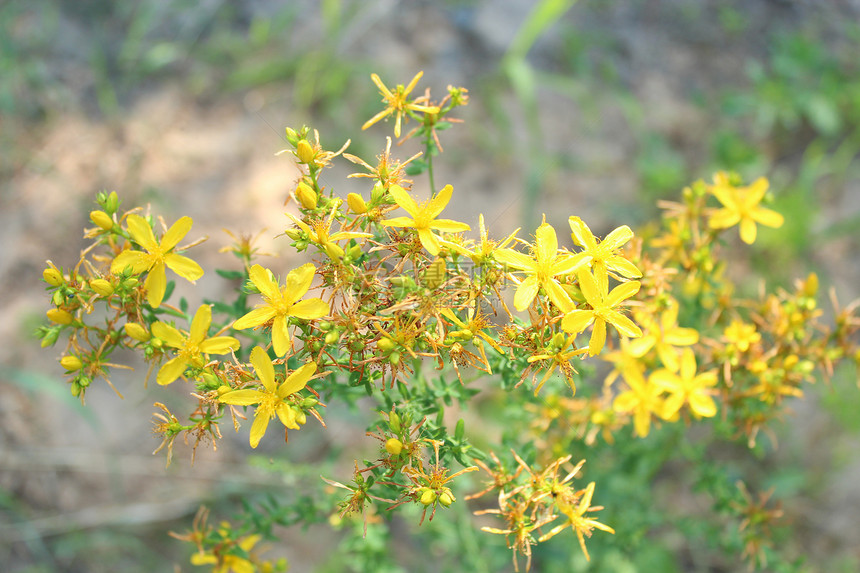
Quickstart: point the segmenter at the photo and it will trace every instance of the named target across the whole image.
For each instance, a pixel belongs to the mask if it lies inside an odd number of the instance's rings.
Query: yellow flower
[[[111,266],[111,273],[119,274],[127,267],[131,267],[132,273],[137,274],[149,271],[145,284],[149,304],[154,308],[159,307],[164,297],[166,286],[165,265],[182,277],[192,282],[200,278],[205,273],[199,264],[189,258],[177,254],[171,251],[190,230],[193,222],[190,217],[183,217],[173,224],[163,236],[160,243],[156,239],[150,226],[144,218],[131,213],[127,218],[128,231],[133,240],[141,246],[146,252],[130,250],[125,250],[114,259]]]
[[[576,507],[560,498],[556,503],[560,511],[567,517],[567,522],[555,527],[546,534],[540,537],[538,541],[543,542],[554,536],[568,526],[575,531],[582,549],[587,561],[591,561],[585,545],[584,536],[590,537],[593,529],[597,529],[614,534],[614,529],[585,515],[589,512],[602,509],[601,505],[592,507],[591,502],[596,482],[590,482]]]
[[[333,241],[356,238],[363,238],[372,237],[371,234],[360,232],[348,232],[342,231],[330,234],[330,229],[339,205],[334,205],[327,219],[319,219],[312,221],[310,225],[302,221],[289,213],[285,213],[299,228],[307,234],[310,241],[318,246],[332,259],[338,261],[343,257],[344,253],[343,249]]]
[[[589,345],[589,355],[593,356],[599,353],[605,344],[607,323],[611,324],[622,334],[631,338],[642,336],[642,331],[635,323],[615,309],[625,300],[637,293],[640,287],[640,281],[625,282],[615,288],[607,294],[607,286],[599,284],[591,272],[586,269],[581,269],[578,273],[579,285],[587,303],[591,306],[590,310],[576,309],[567,313],[562,320],[562,329],[575,334],[583,331],[587,326],[593,322],[594,326]]]
[[[469,225],[456,221],[436,218],[450,201],[453,192],[452,185],[446,185],[434,198],[419,205],[400,185],[392,185],[389,190],[396,203],[408,213],[412,218],[404,217],[398,217],[381,221],[382,225],[397,227],[414,228],[417,232],[422,245],[432,256],[437,256],[441,248],[439,240],[432,231],[433,229],[445,232],[459,232],[470,230]]]
[[[673,301],[661,314],[659,322],[647,313],[637,314],[637,319],[645,328],[646,334],[636,340],[630,342],[629,353],[636,358],[641,358],[654,348],[663,364],[669,370],[676,372],[679,367],[678,354],[674,346],[689,346],[697,343],[699,339],[699,332],[692,328],[684,328],[677,326],[677,320],[679,308],[677,302]]]
[[[755,324],[746,324],[739,320],[733,320],[731,324],[724,329],[724,338],[742,352],[746,352],[752,344],[759,342],[761,338],[761,334],[757,332]]]
[[[532,257],[510,249],[500,249],[495,254],[496,260],[526,273],[527,277],[519,285],[514,297],[515,308],[520,311],[525,310],[530,305],[541,288],[545,290],[550,300],[565,313],[573,308],[573,304],[569,297],[555,277],[570,274],[588,261],[583,254],[572,255],[565,252],[559,253],[556,232],[552,226],[544,222],[535,231],[535,244],[531,246]]]
[[[756,223],[775,228],[781,227],[784,221],[783,216],[775,211],[764,208],[759,205],[769,186],[768,179],[761,177],[746,187],[736,187],[730,183],[728,174],[720,172],[714,176],[715,184],[708,187],[709,191],[723,204],[723,208],[716,210],[709,219],[709,227],[717,229],[728,228],[740,223],[740,237],[746,244],[751,244],[755,241],[757,232]]]
[[[715,371],[710,371],[697,374],[697,365],[693,351],[689,348],[684,350],[681,360],[680,370],[678,374],[666,369],[657,370],[650,377],[651,382],[671,394],[666,398],[661,416],[665,419],[673,418],[683,405],[687,404],[696,417],[711,417],[715,415],[717,410],[716,405],[707,389],[717,384],[717,377]]]
[[[500,249],[505,248],[514,238],[521,228],[518,228],[502,241],[490,240],[485,225],[483,214],[479,214],[479,243],[475,243],[473,249],[468,249],[457,243],[447,241],[443,241],[444,245],[469,258],[477,265],[485,264]]]
[[[229,554],[216,556],[215,552],[206,552],[200,551],[192,555],[190,561],[192,565],[216,565],[212,573],[254,573],[258,570],[252,561],[233,554]],[[243,538],[237,545],[246,554],[250,552],[257,543],[261,540],[262,536],[257,534]]]
[[[167,385],[176,380],[188,367],[199,368],[205,364],[204,354],[225,354],[240,347],[240,343],[236,338],[228,336],[206,337],[211,323],[211,307],[207,305],[201,305],[193,317],[188,336],[183,335],[179,330],[162,322],[157,322],[152,325],[152,333],[168,346],[179,350],[178,354],[161,367],[157,376],[157,382],[161,385]]]
[[[613,409],[619,413],[633,413],[635,433],[642,438],[647,437],[649,432],[652,413],[661,415],[664,411],[664,404],[661,396],[662,388],[645,380],[641,369],[637,366],[631,366],[624,369],[622,374],[630,389],[619,394],[613,402]]]
[[[219,401],[223,403],[242,406],[257,405],[250,435],[250,444],[253,449],[257,447],[266,430],[270,420],[277,416],[287,429],[299,429],[305,418],[305,413],[284,399],[305,387],[311,376],[316,372],[317,364],[310,361],[288,376],[282,384],[276,386],[274,365],[268,355],[261,347],[257,346],[252,350],[250,360],[257,375],[265,390],[244,389],[227,392],[219,397]]]
[[[395,137],[400,138],[402,117],[410,111],[417,111],[425,113],[436,113],[440,111],[438,107],[425,105],[427,98],[422,96],[410,102],[407,98],[423,75],[423,71],[419,71],[405,88],[401,83],[393,90],[388,89],[382,82],[377,74],[371,74],[371,79],[378,88],[387,107],[362,125],[362,130],[366,129],[384,118],[394,113],[396,117],[394,132]]]
[[[606,282],[608,287],[608,272],[611,271],[627,278],[638,278],[643,275],[636,266],[616,252],[633,237],[633,231],[627,226],[621,226],[610,232],[603,241],[599,242],[595,237],[586,223],[576,216],[570,216],[569,221],[572,232],[573,241],[585,250],[581,253],[588,257],[598,283]]]
[[[280,357],[285,355],[291,343],[288,328],[287,318],[312,319],[323,317],[330,312],[329,304],[318,298],[300,300],[309,290],[316,269],[311,262],[289,272],[283,289],[272,279],[267,269],[255,264],[249,271],[250,279],[263,296],[265,303],[245,315],[234,322],[233,328],[239,330],[260,326],[273,319],[272,337],[274,352]]]

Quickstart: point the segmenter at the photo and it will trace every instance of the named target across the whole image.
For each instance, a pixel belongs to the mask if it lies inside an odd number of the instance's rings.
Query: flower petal
[[[183,374],[188,364],[184,358],[178,356],[165,363],[159,370],[157,377],[157,383],[160,385],[167,385],[173,382]]]
[[[294,317],[309,320],[323,317],[330,313],[330,308],[329,304],[319,298],[313,298],[300,301],[290,307],[289,314]]]
[[[594,315],[593,311],[587,310],[573,310],[565,315],[561,322],[561,326],[564,331],[575,334],[583,331],[594,319]]]
[[[275,410],[278,417],[281,422],[286,428],[298,430],[300,427],[296,422],[296,415],[294,410],[286,403],[282,402],[277,405]]]
[[[262,412],[258,409],[256,412],[255,418],[251,428],[249,441],[252,448],[256,448],[265,434],[270,418],[268,414]]]
[[[267,305],[256,308],[235,321],[231,327],[237,330],[242,330],[262,325],[272,319],[277,313],[276,309],[271,306]]]
[[[168,267],[182,277],[192,282],[196,281],[203,276],[204,271],[198,263],[187,257],[173,253],[169,253],[164,256],[164,261]]]
[[[439,241],[429,228],[420,228],[422,229],[417,229],[420,242],[425,249],[433,256],[437,256],[441,248]]]
[[[468,224],[448,219],[435,219],[428,224],[430,229],[440,230],[440,231],[453,233],[467,231],[471,230],[471,228]]]
[[[594,356],[600,353],[605,344],[606,336],[606,323],[603,319],[599,318],[595,318],[592,334],[589,343],[589,356]]]
[[[159,261],[151,268],[144,285],[147,291],[147,300],[153,308],[158,308],[163,300],[166,290],[166,277],[165,268],[163,262]]]
[[[272,329],[272,338],[273,346],[276,356],[281,357],[285,356],[291,345],[291,341],[288,330],[288,324],[285,315],[279,315],[274,318]]]
[[[569,217],[569,222],[572,232],[572,238],[575,244],[584,248],[588,251],[594,250],[597,245],[595,238],[587,224],[579,217],[575,216]]]
[[[249,277],[252,282],[266,299],[272,301],[276,301],[280,300],[280,290],[278,286],[272,279],[267,269],[258,264],[254,264],[249,271]]]
[[[149,269],[153,263],[153,258],[149,255],[140,251],[125,250],[115,257],[111,265],[111,273],[116,274],[122,273],[127,266],[131,266],[132,274],[139,274]]]
[[[523,311],[530,305],[537,294],[540,287],[540,284],[534,276],[529,276],[518,286],[514,299],[514,306],[519,311]]]
[[[642,336],[642,331],[635,323],[626,316],[614,310],[609,310],[605,315],[607,320],[623,335],[632,338],[636,338]]]
[[[205,339],[211,324],[211,307],[205,304],[200,306],[193,317],[190,329],[189,341],[199,344],[201,342]]]
[[[752,218],[744,217],[740,223],[740,236],[743,242],[747,244],[753,244],[755,241],[757,233],[757,228],[755,223]]]
[[[602,242],[601,245],[606,252],[611,252],[616,250],[628,242],[634,235],[629,226],[624,225],[617,228],[608,234]]]
[[[782,226],[784,222],[784,216],[777,212],[769,209],[760,207],[750,212],[750,217],[757,222],[768,227],[778,228]]]
[[[259,346],[255,346],[251,351],[250,360],[258,377],[268,392],[273,393],[276,391],[275,380],[275,372],[273,364],[266,351]]]
[[[534,270],[536,266],[535,261],[531,258],[524,254],[510,249],[499,249],[493,253],[495,260],[512,267],[516,269],[525,270]]]
[[[240,343],[236,338],[228,336],[218,336],[205,339],[199,346],[201,352],[208,354],[226,354],[232,350],[238,350],[240,347]]]
[[[183,216],[172,225],[163,236],[161,240],[161,248],[163,252],[168,251],[176,246],[181,239],[189,232],[192,226],[193,222],[192,218],[187,216]]]
[[[618,306],[620,303],[636,294],[639,290],[641,285],[640,281],[631,281],[620,284],[611,291],[606,299],[606,306],[612,308]]]
[[[132,214],[127,216],[126,220],[129,233],[134,240],[143,248],[150,252],[154,252],[159,247],[157,243],[150,224],[142,217],[136,214]]]
[[[416,218],[420,211],[418,204],[411,196],[408,192],[398,185],[391,185],[389,188],[389,192],[392,196],[397,204],[414,218]]]
[[[690,409],[697,415],[701,417],[713,417],[717,412],[717,408],[715,403],[711,396],[700,392],[696,392],[689,396]]]
[[[164,341],[167,346],[174,348],[180,348],[184,347],[187,338],[181,334],[181,332],[172,326],[162,322],[157,322],[153,324],[151,329],[154,336]]]
[[[246,406],[259,404],[266,396],[267,394],[258,390],[252,389],[242,389],[240,390],[235,390],[224,393],[219,397],[219,401],[223,403],[235,405]]]
[[[537,229],[535,235],[535,255],[539,265],[551,265],[557,258],[558,245],[556,232],[552,226],[547,223],[543,223]]]
[[[278,396],[284,398],[304,388],[312,375],[316,372],[317,366],[316,362],[310,361],[289,375],[286,379],[280,386],[278,390]]]
[[[428,203],[425,208],[425,213],[431,217],[429,218],[435,218],[441,213],[450,201],[453,191],[453,187],[449,184],[443,187]]]
[[[291,303],[297,301],[305,295],[311,286],[316,269],[313,263],[307,263],[295,269],[294,269],[287,274],[285,285],[283,291],[283,299]]]
[[[603,297],[605,293],[600,293],[597,281],[594,276],[587,268],[581,267],[577,274],[579,286],[588,304],[595,308],[603,306]]]

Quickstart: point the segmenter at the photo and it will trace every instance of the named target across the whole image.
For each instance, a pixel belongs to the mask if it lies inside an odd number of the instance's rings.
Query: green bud
[[[439,495],[438,499],[441,504],[446,507],[450,507],[451,504],[455,501],[453,496],[447,489]]]
[[[47,328],[41,342],[41,347],[46,348],[55,344],[59,336],[60,331],[59,328]]]
[[[307,409],[312,408],[319,404],[319,400],[311,396],[310,396],[303,399],[300,405],[302,409]]]
[[[389,427],[392,432],[399,434],[402,428],[400,416],[398,415],[396,411],[392,410],[389,414]]]
[[[81,388],[85,388],[89,386],[92,381],[91,377],[81,375],[77,377],[77,380]]]
[[[331,345],[336,343],[340,338],[340,333],[335,330],[327,333],[324,339],[325,345]]]
[[[297,132],[291,128],[287,127],[286,130],[286,139],[291,145],[296,146],[299,139]]]
[[[81,393],[82,389],[80,385],[77,381],[73,381],[71,384],[71,393],[74,397],[78,397]]]
[[[116,212],[118,208],[120,202],[117,195],[116,191],[112,191],[107,198],[104,204],[106,210],[110,215]]]
[[[373,204],[377,204],[383,196],[385,192],[385,190],[383,186],[380,182],[376,182],[373,187],[371,193],[371,201]]]
[[[92,279],[89,283],[90,288],[98,294],[103,297],[108,297],[114,292],[114,288],[112,284],[108,281],[104,279]]]
[[[393,350],[398,344],[392,339],[384,336],[377,341],[376,345],[379,350],[383,352],[389,352]]]
[[[65,301],[65,296],[60,290],[56,290],[52,295],[52,301],[54,305],[58,306],[62,305]]]
[[[392,366],[397,366],[400,362],[401,356],[400,352],[395,351],[390,354],[388,358],[389,362]]]

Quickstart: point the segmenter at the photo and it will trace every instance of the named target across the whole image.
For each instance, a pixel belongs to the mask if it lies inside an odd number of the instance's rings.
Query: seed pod
[[[425,488],[422,494],[421,493],[420,501],[423,505],[428,506],[436,501],[437,497],[436,492],[429,488]]]
[[[400,454],[403,448],[403,444],[399,439],[395,438],[391,438],[386,441],[384,448],[390,455],[396,456]]]

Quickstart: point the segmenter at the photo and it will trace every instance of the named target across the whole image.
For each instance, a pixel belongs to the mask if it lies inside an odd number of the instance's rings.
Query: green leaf
[[[241,271],[235,271],[220,269],[216,269],[215,272],[223,278],[232,280],[237,279],[245,279],[245,273]]]

